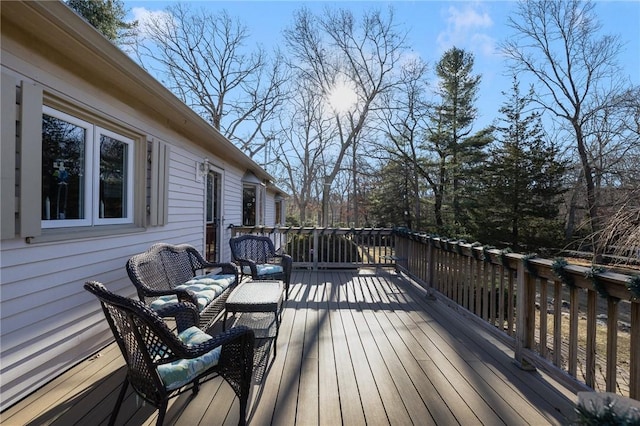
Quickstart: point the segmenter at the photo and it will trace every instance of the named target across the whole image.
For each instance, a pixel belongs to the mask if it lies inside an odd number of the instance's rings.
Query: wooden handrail
[[[515,362],[524,368],[541,367],[559,376],[566,375],[568,383],[574,383],[577,391],[585,386],[600,391],[612,392],[640,400],[640,295],[629,285],[635,278],[629,275],[520,254],[404,230],[384,228],[242,227],[234,227],[231,234],[254,233],[271,236],[280,248],[294,257],[294,268],[334,268],[338,267],[391,266],[408,275],[424,287],[428,292],[462,308],[513,341]]]
[[[404,251],[409,259],[406,272],[428,287],[431,291],[436,291],[502,332],[514,338],[515,361],[524,368],[534,365],[546,367],[552,366],[591,388],[601,391],[613,392],[640,400],[640,295],[634,293],[629,285],[634,276],[570,264],[564,265],[558,261],[479,247],[469,244],[421,234],[401,233],[396,238],[396,247],[399,253]],[[628,349],[628,359],[619,359],[621,341]]]

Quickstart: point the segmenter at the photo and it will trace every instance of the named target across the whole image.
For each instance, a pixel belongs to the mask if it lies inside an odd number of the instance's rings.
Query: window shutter
[[[19,121],[20,149],[20,176],[19,191],[20,207],[19,211],[20,223],[20,237],[25,238],[41,236],[42,188],[42,116],[43,95],[42,88],[32,83],[22,82],[21,91],[22,98]]]
[[[0,192],[2,195],[2,210],[0,214],[1,225],[0,230],[0,239],[6,239],[15,238],[16,234],[15,214],[16,212],[16,141],[17,133],[16,120],[17,116],[16,112],[17,106],[17,80],[12,76],[2,73],[1,78],[1,136],[0,159],[1,181]]]
[[[151,177],[150,200],[150,220],[149,224],[152,226],[160,226],[165,225],[168,221],[168,193],[169,171],[170,148],[166,143],[157,140],[153,140],[151,154]]]

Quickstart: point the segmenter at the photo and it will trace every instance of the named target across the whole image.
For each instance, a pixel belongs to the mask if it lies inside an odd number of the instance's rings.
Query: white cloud
[[[138,21],[138,27],[141,35],[144,37],[148,35],[148,29],[151,23],[167,21],[171,20],[171,15],[164,11],[158,10],[153,11],[142,7],[134,7],[131,11],[134,20]]]
[[[495,40],[486,32],[493,27],[493,21],[487,11],[483,9],[481,4],[477,3],[472,3],[459,6],[451,6],[446,11],[446,30],[442,32],[438,35],[438,48],[443,52],[454,46],[471,51],[477,54],[490,55],[494,54],[495,50]]]

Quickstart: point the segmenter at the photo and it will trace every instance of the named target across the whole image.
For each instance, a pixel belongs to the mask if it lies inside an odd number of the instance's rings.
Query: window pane
[[[106,135],[100,135],[100,189],[99,218],[127,218],[127,184],[128,144]]]
[[[206,223],[212,223],[214,217],[213,208],[215,200],[214,187],[214,177],[213,173],[208,173],[206,180]]]
[[[42,133],[42,220],[51,221],[58,220],[85,219],[85,149],[87,133],[85,128],[51,116],[43,114]]]
[[[246,226],[256,226],[256,188],[252,186],[243,186],[243,224]]]
[[[275,204],[275,223],[278,225],[282,225],[283,223],[281,216],[282,216],[282,205],[281,201],[276,201]]]

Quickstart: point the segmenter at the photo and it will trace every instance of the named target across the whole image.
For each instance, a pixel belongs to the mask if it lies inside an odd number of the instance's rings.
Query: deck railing
[[[566,376],[568,384],[585,384],[594,390],[612,392],[640,400],[640,277],[616,273],[588,267],[568,264],[561,259],[549,260],[430,236],[426,234],[389,229],[367,228],[356,229],[235,227],[232,234],[253,233],[271,236],[280,248],[293,256],[294,267],[323,268],[375,266],[392,266],[410,276],[430,292],[435,291],[447,301],[472,314],[513,341],[516,362],[524,368],[538,366]]]
[[[366,266],[395,266],[394,251],[395,232],[390,228],[321,228],[299,227],[233,227],[232,236],[250,233],[270,236],[277,248],[292,256],[294,268],[356,268]]]

